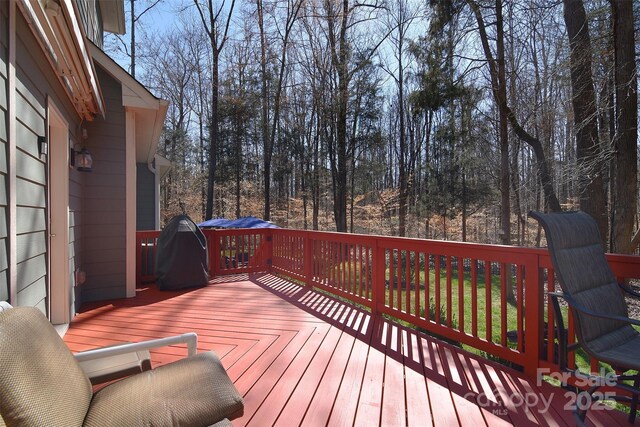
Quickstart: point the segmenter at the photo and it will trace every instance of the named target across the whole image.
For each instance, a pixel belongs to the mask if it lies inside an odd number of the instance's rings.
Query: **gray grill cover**
[[[158,239],[156,257],[156,274],[158,287],[162,290],[173,290],[207,285],[208,281],[208,264],[207,245],[205,236],[195,223],[187,215],[179,215],[172,218],[162,231]]]

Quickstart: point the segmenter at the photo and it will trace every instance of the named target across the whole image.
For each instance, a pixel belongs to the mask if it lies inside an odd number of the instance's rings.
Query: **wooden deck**
[[[245,400],[245,415],[232,423],[236,426],[296,426],[356,426],[551,425],[575,425],[571,413],[563,408],[570,400],[562,389],[527,379],[523,374],[336,300],[271,275],[226,277],[213,281],[205,288],[177,292],[159,292],[153,286],[139,289],[137,298],[116,300],[89,305],[74,319],[64,339],[73,352],[120,342],[145,340],[191,331],[199,335],[198,351],[214,350],[221,356],[223,364]],[[601,409],[589,411],[589,424],[602,426],[629,425],[626,416],[618,411]],[[184,356],[186,349],[171,347],[152,352],[152,364],[163,364]]]

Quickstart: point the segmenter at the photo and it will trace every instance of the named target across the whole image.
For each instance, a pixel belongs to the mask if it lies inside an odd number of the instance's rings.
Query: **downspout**
[[[125,127],[126,131],[125,172],[126,179],[125,200],[126,209],[125,224],[125,246],[126,258],[125,285],[127,297],[136,297],[136,186],[137,179],[136,168],[136,115],[135,111],[125,107]]]
[[[158,109],[155,117],[154,128],[154,132],[152,136],[152,143],[147,158],[147,167],[154,175],[154,209],[155,229],[160,231],[160,178],[159,173],[156,167],[156,154],[159,140],[162,132],[164,121],[169,104],[169,101],[162,99],[158,99]]]
[[[154,125],[153,126],[154,132],[152,136],[152,143],[150,146],[149,152],[147,154],[147,164],[154,162],[158,144],[163,129],[164,121],[169,104],[169,101],[162,99],[158,99],[158,108],[155,117]]]

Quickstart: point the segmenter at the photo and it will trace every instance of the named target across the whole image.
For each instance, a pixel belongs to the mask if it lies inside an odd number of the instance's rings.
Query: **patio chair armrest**
[[[628,294],[634,297],[639,298],[640,298],[640,292],[638,292],[634,290],[624,283],[618,282],[619,287]]]
[[[126,343],[113,346],[94,349],[73,354],[77,361],[79,362],[132,353],[145,350],[179,344],[187,344],[188,356],[192,356],[196,354],[197,350],[197,334],[192,332],[179,335],[133,343]]]
[[[611,315],[595,312],[591,310],[584,307],[575,301],[571,295],[564,293],[553,293],[556,295],[565,299],[571,308],[575,309],[588,316],[606,319],[618,321],[626,323],[637,326],[640,326],[640,320],[632,319],[627,317]]]

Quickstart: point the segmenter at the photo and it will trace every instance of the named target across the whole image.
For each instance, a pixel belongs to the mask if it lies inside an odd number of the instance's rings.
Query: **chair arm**
[[[627,318],[629,317],[618,316],[595,312],[584,307],[575,301],[571,295],[564,293],[554,293],[555,296],[561,297],[566,300],[570,307],[579,311],[584,314],[592,317],[596,317],[611,320],[619,321],[633,325],[640,326],[640,321],[635,319]]]
[[[126,343],[108,347],[93,349],[73,354],[77,361],[80,362],[136,352],[161,347],[186,343],[188,351],[188,356],[192,356],[196,354],[197,350],[197,334],[192,332],[179,335],[133,343]]]
[[[624,291],[630,295],[637,298],[640,298],[640,293],[634,290],[627,285],[623,283],[618,282],[619,287]]]

